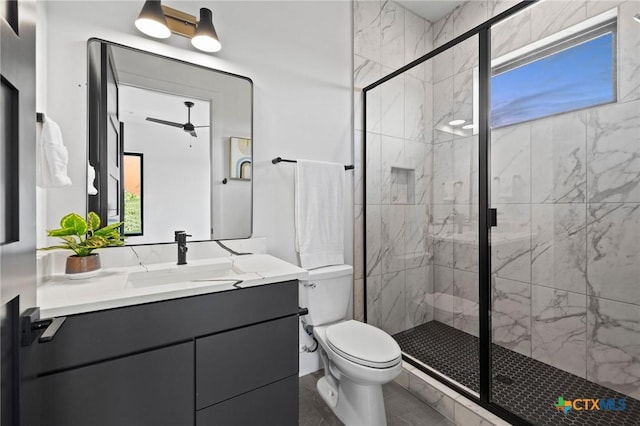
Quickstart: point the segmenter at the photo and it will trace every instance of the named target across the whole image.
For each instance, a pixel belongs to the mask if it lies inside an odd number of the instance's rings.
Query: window
[[[124,153],[123,157],[124,193],[124,235],[129,236],[139,236],[143,235],[143,154],[139,153]]]
[[[492,67],[491,90],[491,127],[496,128],[616,101],[616,69],[615,64],[616,22],[615,18],[576,33],[534,49],[529,49],[515,57]]]

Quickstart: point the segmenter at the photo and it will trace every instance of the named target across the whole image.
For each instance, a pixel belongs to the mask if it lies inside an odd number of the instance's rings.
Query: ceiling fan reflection
[[[188,119],[186,123],[181,123],[164,120],[151,117],[147,117],[146,120],[160,124],[166,125],[174,127],[181,128],[192,136],[197,138],[196,128],[207,128],[211,126],[207,125],[199,126],[194,126],[191,122],[190,116],[191,110],[195,103],[188,101],[183,102],[188,109]]]

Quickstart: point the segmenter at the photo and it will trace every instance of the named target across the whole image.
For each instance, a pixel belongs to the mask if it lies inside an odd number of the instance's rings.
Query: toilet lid
[[[375,368],[385,368],[395,365],[400,361],[401,353],[400,347],[392,337],[385,332],[373,326],[357,321],[349,320],[331,326],[326,329],[326,340],[333,350],[348,359],[359,364]]]

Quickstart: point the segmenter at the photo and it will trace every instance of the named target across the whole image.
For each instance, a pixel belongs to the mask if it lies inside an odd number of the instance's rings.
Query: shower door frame
[[[366,265],[367,254],[366,233],[366,186],[367,92],[464,41],[477,35],[479,48],[479,130],[478,134],[479,154],[478,174],[479,206],[478,236],[479,240],[479,354],[479,397],[460,386],[445,376],[426,368],[403,354],[403,360],[407,362],[491,412],[513,424],[529,426],[533,424],[491,401],[492,374],[491,285],[491,227],[495,225],[495,213],[490,207],[491,186],[489,177],[491,156],[489,116],[490,105],[491,49],[491,26],[535,3],[539,0],[524,0],[492,18],[371,84],[362,89],[363,118],[362,127],[363,131],[362,158],[364,159],[362,170],[363,204],[363,264]],[[364,322],[367,322],[367,277],[365,272],[363,276]]]

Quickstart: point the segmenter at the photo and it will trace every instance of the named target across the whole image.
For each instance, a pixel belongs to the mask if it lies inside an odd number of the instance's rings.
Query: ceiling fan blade
[[[159,119],[148,117],[145,120],[157,123],[171,126],[181,128],[185,127],[183,123],[178,123]]]
[[[190,135],[194,137],[197,137],[197,135],[195,131],[190,131]]]
[[[208,125],[204,125],[200,126],[194,126],[194,128],[207,128],[211,126]]]

